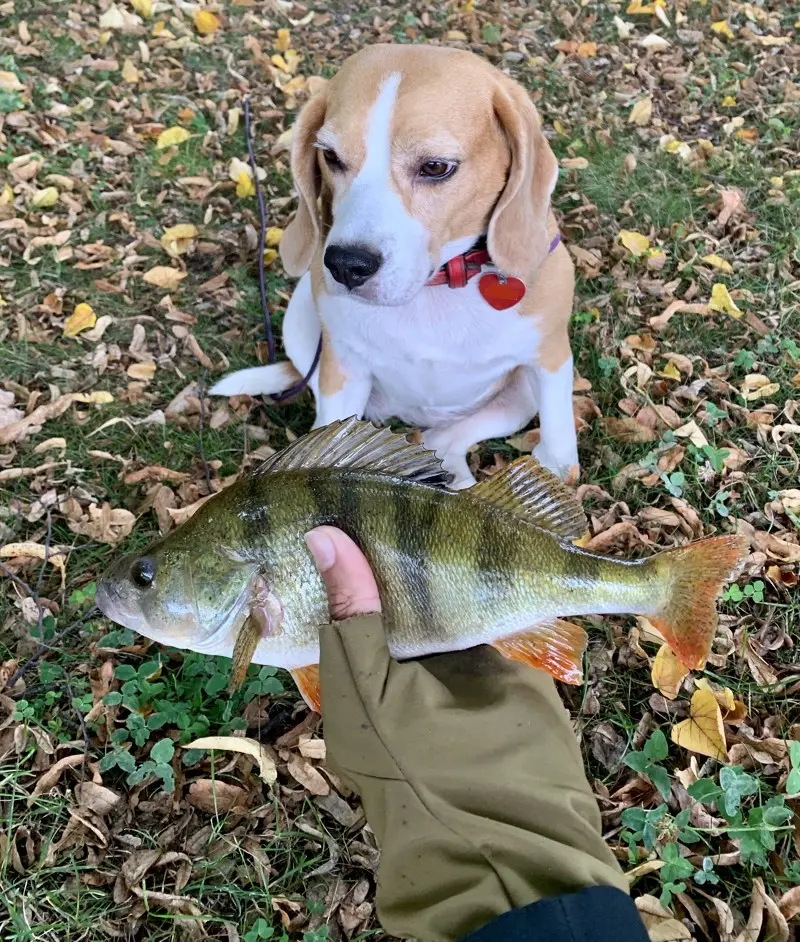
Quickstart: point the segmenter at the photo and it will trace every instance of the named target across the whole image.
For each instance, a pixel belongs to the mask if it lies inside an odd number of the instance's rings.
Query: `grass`
[[[72,228],[71,257],[45,247],[26,262],[27,235],[0,229],[0,358],[4,388],[25,409],[29,396],[106,389],[113,403],[75,406],[24,441],[0,449],[0,470],[60,463],[51,470],[0,482],[0,543],[30,540],[68,548],[66,582],[34,561],[15,568],[45,604],[44,655],[2,707],[0,780],[0,934],[10,942],[94,942],[118,936],[160,942],[189,938],[337,939],[335,882],[373,881],[361,826],[343,826],[281,768],[281,787],[271,793],[251,774],[179,748],[197,736],[247,727],[248,734],[273,745],[303,717],[289,679],[253,667],[243,694],[222,698],[228,662],[141,644],[91,614],[95,578],[121,552],[134,551],[158,535],[153,486],[126,484],[126,472],[160,464],[187,476],[167,485],[178,508],[204,495],[261,445],[279,446],[311,426],[310,399],[280,407],[257,401],[229,406],[221,425],[210,421],[218,402],[206,401],[202,421],[192,410],[165,424],[144,423],[192,382],[207,388],[219,374],[197,361],[161,302],[165,292],[144,284],[138,274],[169,261],[157,241],[166,226],[191,221],[207,245],[182,259],[188,275],[171,299],[212,364],[253,365],[262,338],[252,234],[258,222],[254,200],[239,200],[226,167],[247,153],[242,128],[223,134],[229,109],[240,106],[238,73],[250,80],[271,225],[285,225],[291,208],[287,160],[275,141],[294,118],[243,40],[255,35],[266,55],[274,50],[277,28],[242,6],[226,9],[226,25],[210,42],[198,42],[187,16],[165,17],[173,39],[113,32],[103,40],[92,3],[81,25],[63,22],[71,3],[32,15],[17,7],[1,27],[2,67],[26,83],[25,96],[0,98],[0,110],[29,116],[26,133],[0,137],[0,174],[14,186],[14,215],[39,233]],[[763,515],[778,492],[797,485],[796,455],[776,444],[739,391],[747,375],[759,371],[778,384],[772,422],[788,422],[800,370],[800,178],[793,171],[799,117],[784,105],[776,52],[741,40],[726,46],[710,35],[703,5],[687,8],[685,28],[705,35],[680,96],[667,81],[649,87],[658,126],[634,127],[626,118],[645,89],[631,78],[632,45],[619,40],[610,7],[590,3],[577,23],[566,28],[554,3],[496,13],[478,3],[477,10],[400,11],[379,4],[387,35],[398,41],[442,40],[454,29],[533,90],[558,158],[586,157],[586,170],[563,170],[555,199],[566,242],[600,252],[599,274],[579,273],[572,337],[576,365],[602,417],[622,417],[621,400],[673,405],[684,422],[695,417],[709,448],[689,448],[677,471],[644,483],[622,469],[648,467],[677,440],[667,427],[647,443],[619,441],[602,420],[591,419],[579,437],[583,480],[608,492],[588,498],[595,519],[632,521],[654,546],[671,545],[677,531],[643,523],[642,511],[673,508],[676,497],[697,514],[705,532],[725,532],[735,517],[784,538],[799,526],[796,519]],[[800,880],[790,833],[778,810],[766,831],[776,848],[726,866],[683,865],[671,855],[732,853],[731,833],[758,832],[751,818],[774,803],[798,811],[782,782],[789,763],[748,766],[756,790],[742,797],[742,820],[723,822],[691,843],[674,796],[667,811],[645,772],[633,797],[612,798],[636,778],[624,759],[649,747],[672,785],[689,756],[671,742],[664,757],[656,731],[667,734],[675,718],[658,711],[646,661],[637,652],[629,620],[607,619],[591,624],[590,668],[584,687],[563,691],[576,716],[590,778],[609,790],[602,802],[609,840],[627,868],[654,858],[664,866],[637,881],[634,892],[653,892],[688,920],[676,883],[702,908],[697,886],[730,905],[741,927],[756,877],[777,897]],[[720,602],[725,632],[737,640],[724,663],[709,665],[704,676],[745,702],[752,738],[797,738],[797,650],[785,645],[764,655],[782,684],[760,684],[740,652],[748,637],[784,631],[797,642],[800,608],[795,591],[766,577],[769,558],[739,580],[743,597]],[[326,75],[376,31],[375,9],[362,4],[347,23],[334,5],[321,6],[329,20],[291,29],[304,75]],[[23,588],[6,580],[0,599],[0,654],[7,676],[37,649],[36,614]],[[763,319],[766,335],[727,315],[676,314],[648,352],[633,345],[674,296],[706,301],[714,282],[725,282],[742,309]],[[66,500],[129,510],[138,518],[132,534],[114,545],[71,531]],[[202,778],[247,789],[245,815],[192,805],[188,787]],[[82,301],[113,320],[100,341],[62,336],[63,319]],[[49,173],[71,178],[74,209],[64,200],[47,212],[31,212],[27,202]],[[138,87],[125,87],[117,74],[66,67],[84,57],[134,59],[144,78]],[[626,253],[615,239],[621,228],[639,231],[667,255],[661,271]],[[180,855],[145,871],[132,893],[121,873],[133,853],[150,849]],[[711,139],[715,153],[687,163],[659,145],[666,132],[688,141]],[[742,191],[746,212],[728,229],[715,224],[718,191],[736,187]],[[136,778],[164,739],[178,747],[168,764],[176,791],[164,793],[167,772]],[[151,382],[135,382],[126,373],[135,336],[158,366]],[[79,785],[98,779],[119,798],[108,813],[81,804]],[[86,763],[72,768],[29,804],[36,783],[57,758],[86,754]],[[275,328],[291,287],[275,262],[267,272]],[[40,153],[46,165],[32,184],[13,179],[8,166],[28,152]],[[172,154],[155,149],[158,128],[180,124],[196,135]],[[550,43],[577,36],[600,44],[596,58],[556,53]],[[482,468],[517,454],[509,442],[492,441],[478,449]],[[658,379],[671,353],[692,361],[692,377]],[[14,53],[24,19],[44,54],[37,58]],[[180,180],[204,175],[216,186],[204,199],[190,199]],[[79,267],[94,242],[113,249],[102,267]],[[617,763],[605,764],[599,742],[609,728],[617,738]],[[758,136],[748,144],[723,128],[736,115]],[[224,270],[229,282],[215,295],[198,294],[198,286]],[[732,448],[749,456],[743,471],[719,469]],[[709,269],[701,257],[719,253],[734,266],[729,275]],[[719,768],[699,758],[701,779],[720,789]],[[655,372],[641,389],[626,371],[642,362]],[[726,95],[748,102],[747,79],[759,87],[757,103],[722,106]],[[342,859],[331,873],[313,874],[330,856],[331,841]],[[57,123],[64,137],[51,147],[36,135]],[[352,938],[382,937],[373,917]],[[54,292],[64,299],[60,316],[41,305]],[[765,5],[786,32],[792,27],[778,4]],[[109,149],[107,138],[132,144],[127,156]],[[45,116],[56,104],[76,109],[54,121]],[[65,444],[40,453],[35,446],[61,437]],[[531,58],[512,58],[523,35]],[[87,724],[84,717],[105,699],[102,715]],[[75,827],[75,845],[53,849]],[[140,40],[150,46],[151,62],[141,61]],[[643,69],[672,60],[646,58]],[[743,591],[761,580],[764,594]]]

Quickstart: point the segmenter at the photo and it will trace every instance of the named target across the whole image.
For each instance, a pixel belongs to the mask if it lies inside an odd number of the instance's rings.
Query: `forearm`
[[[358,636],[369,646],[371,634],[384,632],[378,615],[324,629],[322,671],[323,713],[336,712],[330,745],[332,759],[361,795],[367,817],[381,844],[382,856],[378,885],[378,912],[386,931],[434,942],[450,942],[492,921],[498,915],[544,898],[603,884],[626,890],[626,881],[600,834],[599,812],[586,779],[570,722],[549,676],[506,661],[490,648],[430,658],[419,664],[397,665],[367,667],[353,674],[342,639]],[[343,692],[345,685],[361,693],[356,698]]]

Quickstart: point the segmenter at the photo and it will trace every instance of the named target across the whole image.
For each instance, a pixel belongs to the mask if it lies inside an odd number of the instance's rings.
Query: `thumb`
[[[331,617],[336,620],[342,620],[355,615],[381,612],[381,604],[376,581],[366,558],[353,540],[340,530],[330,526],[322,526],[308,532],[305,536],[306,543],[321,574],[327,590]]]

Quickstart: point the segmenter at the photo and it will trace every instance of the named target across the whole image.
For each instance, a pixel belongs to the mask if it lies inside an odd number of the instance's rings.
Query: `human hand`
[[[390,657],[376,581],[364,556],[352,540],[334,527],[321,527],[305,536],[328,590],[333,624],[320,630],[320,672],[325,733],[329,762],[359,795],[382,849],[376,898],[379,916],[387,933],[434,942],[452,942],[507,911],[541,899],[595,885],[628,886],[601,836],[599,813],[586,777],[570,722],[549,675],[508,660],[488,646],[401,663]]]

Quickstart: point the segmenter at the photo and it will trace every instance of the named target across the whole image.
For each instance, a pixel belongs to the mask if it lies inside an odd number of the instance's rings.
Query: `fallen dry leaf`
[[[676,700],[683,681],[691,672],[681,663],[668,645],[664,643],[660,648],[653,662],[651,673],[651,679],[654,687],[669,700]]]
[[[637,101],[632,108],[628,118],[629,123],[635,124],[639,126],[644,126],[650,123],[653,107],[653,101],[652,97],[648,96]],[[645,249],[649,246],[649,239],[646,244]],[[624,245],[626,242],[621,239]],[[634,254],[642,254],[638,252]],[[620,233],[621,238],[623,233]]]
[[[719,255],[713,254],[702,256],[701,261],[706,264],[716,269],[728,273],[733,273],[733,268],[731,264]]]
[[[721,283],[715,283],[712,288],[709,306],[710,310],[729,314],[735,318],[740,318],[743,312],[737,307],[730,295],[726,286]]]
[[[650,239],[641,233],[635,231],[622,229],[619,233],[619,240],[624,247],[628,249],[629,252],[635,256],[639,256],[647,252],[650,247],[651,243]]]
[[[179,126],[174,126],[163,131],[159,136],[156,143],[156,148],[160,150],[170,147],[178,146],[186,141],[192,136],[190,132],[184,128]]]
[[[188,801],[190,805],[210,814],[227,813],[236,808],[243,810],[248,806],[248,795],[244,788],[219,780],[201,779],[191,783],[188,792]]]
[[[330,786],[328,782],[309,761],[297,754],[292,754],[287,764],[287,770],[294,779],[313,795],[324,796],[330,794]]]
[[[73,337],[82,331],[87,330],[95,326],[97,319],[96,313],[90,305],[86,303],[80,303],[74,308],[73,312],[67,319],[65,323],[63,333],[65,337]]]
[[[708,756],[722,762],[726,759],[727,754],[725,734],[720,707],[713,693],[708,690],[699,689],[692,695],[689,717],[674,726],[671,731],[672,741],[689,751]]]
[[[231,751],[247,755],[256,760],[259,767],[259,775],[266,784],[271,785],[277,781],[277,768],[271,755],[264,745],[254,739],[244,737],[224,736],[211,736],[197,739],[189,743],[182,748],[224,751]]]
[[[221,26],[221,20],[213,13],[207,10],[200,9],[195,11],[193,19],[195,28],[199,34],[204,36],[213,35]]]
[[[165,290],[174,290],[186,276],[186,273],[174,268],[163,266],[155,266],[142,276],[144,281],[150,284]]]

